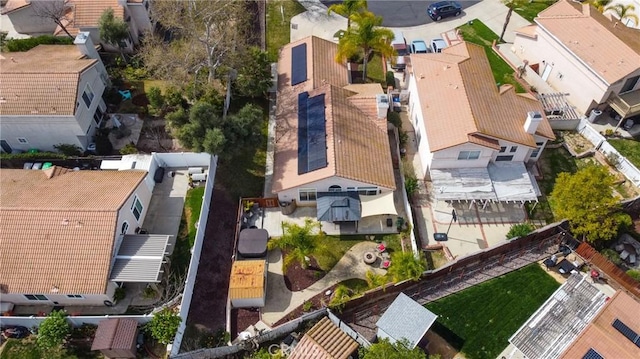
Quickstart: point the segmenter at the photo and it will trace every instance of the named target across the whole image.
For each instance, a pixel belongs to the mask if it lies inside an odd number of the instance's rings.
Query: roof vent
[[[419,73],[419,78],[422,79],[426,78],[425,77],[425,76],[422,72],[420,75]]]
[[[61,223],[61,224],[65,226],[69,224],[69,219],[63,219]]]

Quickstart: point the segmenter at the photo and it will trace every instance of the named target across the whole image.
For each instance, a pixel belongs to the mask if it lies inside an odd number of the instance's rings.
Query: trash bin
[[[602,111],[597,109],[593,109],[590,114],[588,120],[590,123],[594,123],[597,118],[602,114]]]

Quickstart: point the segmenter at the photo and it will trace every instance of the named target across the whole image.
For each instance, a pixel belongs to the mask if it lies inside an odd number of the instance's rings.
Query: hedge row
[[[51,35],[42,35],[40,36],[23,39],[13,39],[7,40],[5,45],[7,51],[14,52],[20,52],[27,51],[41,44],[66,45],[73,44],[73,39],[66,36],[64,37],[59,37]]]

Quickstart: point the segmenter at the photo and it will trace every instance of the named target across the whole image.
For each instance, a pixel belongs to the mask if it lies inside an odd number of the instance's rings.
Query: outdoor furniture
[[[390,267],[391,263],[391,261],[389,260],[383,260],[381,264],[381,268],[384,269],[388,269]]]
[[[631,254],[630,253],[628,262],[631,264],[635,264],[636,262],[636,256],[635,254]]]
[[[377,258],[376,254],[372,252],[365,252],[363,256],[364,258],[364,262],[367,264],[374,264]]]
[[[624,250],[620,253],[620,257],[622,260],[626,260],[627,258],[630,254],[626,249]]]
[[[556,260],[552,258],[548,258],[543,262],[544,264],[547,268],[548,269],[555,266],[557,264],[557,260]]]
[[[624,244],[618,244],[615,246],[615,250],[618,252],[620,252],[624,250]]]
[[[378,253],[382,253],[386,251],[386,246],[384,242],[382,242],[376,246],[376,248],[378,252]]]
[[[130,90],[120,90],[118,91],[121,96],[123,101],[128,100],[132,98],[132,95]]]
[[[558,271],[562,274],[567,274],[576,269],[576,268],[571,262],[566,259],[564,259],[558,264],[559,268]]]

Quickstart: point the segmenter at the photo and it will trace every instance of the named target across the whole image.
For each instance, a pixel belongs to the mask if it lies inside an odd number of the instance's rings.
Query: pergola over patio
[[[575,120],[582,118],[576,111],[574,107],[570,104],[566,97],[570,94],[560,93],[548,93],[546,94],[539,94],[536,96],[543,106],[546,115],[548,119]]]
[[[162,272],[161,268],[165,257],[167,244],[171,236],[167,235],[148,234],[146,235],[125,235],[117,254],[115,260],[111,273],[110,280],[117,282],[140,282],[147,283],[160,282]]]

